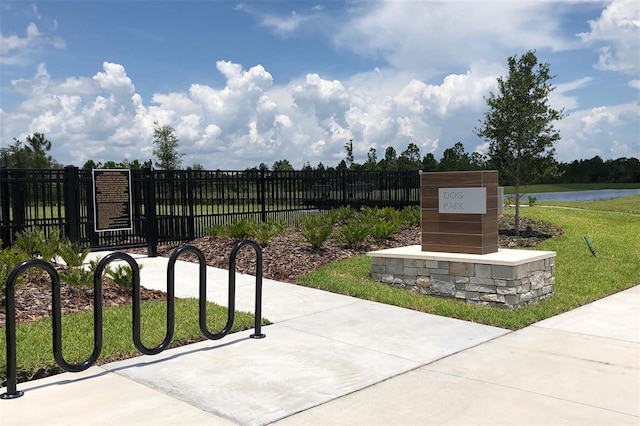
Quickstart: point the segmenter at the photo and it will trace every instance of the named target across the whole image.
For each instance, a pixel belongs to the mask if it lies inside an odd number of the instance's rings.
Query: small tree
[[[348,143],[344,145],[344,147],[346,151],[346,166],[348,169],[352,169],[354,165],[353,143],[353,139],[350,139]]]
[[[421,168],[421,160],[419,147],[413,143],[409,143],[407,149],[401,153],[398,159],[398,169],[403,170],[416,170]]]
[[[51,142],[41,133],[36,132],[26,137],[26,145],[19,140],[14,138],[14,144],[6,148],[0,148],[0,155],[6,167],[13,168],[22,168],[45,169],[60,167],[60,165],[48,154],[51,149]]]
[[[376,170],[377,168],[377,153],[375,148],[371,147],[367,155],[367,160],[364,164],[364,169],[367,170]]]
[[[553,174],[556,166],[554,145],[560,138],[559,132],[553,127],[553,122],[563,118],[563,110],[555,110],[548,105],[548,95],[555,88],[548,82],[555,77],[549,74],[549,64],[539,64],[534,51],[529,51],[520,57],[515,56],[508,58],[509,76],[505,79],[498,77],[499,95],[492,93],[485,99],[490,109],[485,115],[480,127],[475,129],[476,134],[489,142],[489,165],[498,169],[502,176],[515,186],[516,206],[514,227],[515,235],[519,236],[519,208],[520,186],[529,184]]]
[[[453,147],[448,148],[444,150],[442,159],[440,160],[439,167],[440,171],[463,171],[472,170],[469,154],[465,150],[464,145],[460,142],[456,142]]]
[[[178,148],[179,140],[175,133],[175,129],[167,125],[160,126],[156,121],[154,131],[154,138],[153,142],[156,147],[153,151],[153,154],[157,159],[154,164],[161,169],[170,170],[174,170],[179,169],[182,163],[182,157],[186,154],[178,152]]]
[[[272,167],[273,172],[274,171],[293,171],[294,169],[293,167],[287,159],[282,159],[284,160],[279,160],[275,161]]]

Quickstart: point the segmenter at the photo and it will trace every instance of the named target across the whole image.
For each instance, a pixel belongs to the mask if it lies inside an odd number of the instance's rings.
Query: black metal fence
[[[5,246],[13,243],[17,234],[24,229],[37,226],[43,229],[46,235],[54,228],[60,229],[61,235],[92,249],[154,246],[159,242],[175,242],[186,241],[206,235],[207,228],[245,218],[255,222],[273,219],[292,220],[296,217],[343,206],[402,207],[419,204],[419,171],[262,171],[258,170],[238,171],[209,171],[187,170],[173,171],[131,170],[132,230],[95,232],[92,172],[69,166],[62,170],[0,169],[0,238]]]

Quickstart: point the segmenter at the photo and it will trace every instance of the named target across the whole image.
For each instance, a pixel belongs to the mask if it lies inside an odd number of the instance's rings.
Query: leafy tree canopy
[[[182,162],[182,158],[185,154],[178,151],[179,140],[175,133],[175,129],[167,125],[160,126],[157,121],[155,123],[153,144],[156,146],[153,151],[153,154],[156,158],[155,165],[161,169],[170,170],[180,169]]]
[[[506,182],[514,185],[517,201],[520,186],[533,183],[555,173],[556,167],[554,144],[560,139],[560,133],[553,127],[554,122],[563,118],[563,110],[555,110],[549,104],[548,95],[555,89],[549,82],[555,77],[550,75],[549,64],[539,63],[534,51],[529,51],[520,57],[514,56],[508,58],[509,75],[505,78],[497,78],[499,94],[492,93],[485,99],[489,108],[480,126],[475,129],[476,134],[489,142],[489,165],[499,170],[500,175]],[[515,231],[517,236],[519,227],[519,204],[516,202]]]

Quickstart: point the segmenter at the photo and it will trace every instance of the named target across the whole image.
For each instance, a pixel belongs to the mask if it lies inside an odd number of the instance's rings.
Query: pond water
[[[572,191],[566,192],[527,193],[523,196],[523,200],[527,200],[529,195],[530,196],[536,197],[537,201],[590,201],[611,199],[633,195],[640,194],[640,189],[604,189],[602,190]],[[509,196],[506,194],[505,198]]]

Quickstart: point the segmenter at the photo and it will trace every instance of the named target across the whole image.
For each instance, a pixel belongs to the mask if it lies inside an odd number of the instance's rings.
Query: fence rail
[[[244,218],[259,222],[271,219],[284,219],[290,221],[295,217],[342,206],[401,207],[420,204],[418,171],[271,171],[264,170],[230,171],[207,171],[189,170],[169,171],[148,169],[131,171],[131,190],[132,230],[96,232],[94,220],[93,185],[91,171],[70,166],[60,170],[0,169],[0,238],[5,246],[12,244],[20,231],[35,226],[42,228],[47,236],[54,227],[60,229],[60,235],[91,249],[138,247],[148,246],[151,252],[158,242],[175,242],[186,241],[206,235],[207,228]]]

